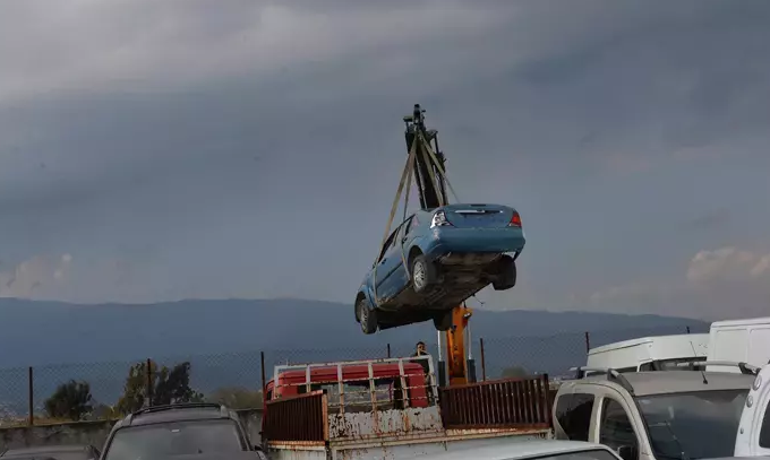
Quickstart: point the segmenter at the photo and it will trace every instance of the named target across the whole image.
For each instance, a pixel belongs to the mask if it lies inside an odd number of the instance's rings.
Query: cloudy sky
[[[678,314],[707,319],[767,314],[770,309],[770,154],[770,58],[770,3],[765,0],[550,1],[480,0],[283,0],[279,1],[5,0],[0,5],[0,296],[90,302],[145,302],[185,298],[251,298],[298,297],[351,302],[360,281],[375,256],[405,156],[401,119],[416,101],[425,106],[430,124],[440,131],[451,180],[461,200],[507,203],[520,209],[529,240],[520,262],[520,286],[504,293],[481,292],[484,307]]]

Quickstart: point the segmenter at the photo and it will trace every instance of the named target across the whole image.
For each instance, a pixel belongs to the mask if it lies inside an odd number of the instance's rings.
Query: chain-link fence
[[[148,404],[161,404],[179,400],[200,400],[223,403],[237,409],[262,407],[262,382],[272,378],[273,368],[278,365],[306,363],[316,363],[409,356],[415,352],[414,343],[393,343],[384,346],[302,350],[268,350],[209,355],[144,358],[131,361],[53,365],[0,370],[0,426],[52,423],[63,421],[114,418]],[[659,335],[707,332],[683,327],[607,330],[585,332],[572,332],[548,336],[492,338],[473,337],[469,350],[474,360],[478,379],[492,379],[524,373],[557,376],[564,374],[571,367],[585,363],[587,349],[626,339]],[[427,343],[429,353],[435,358],[439,357],[437,342]]]

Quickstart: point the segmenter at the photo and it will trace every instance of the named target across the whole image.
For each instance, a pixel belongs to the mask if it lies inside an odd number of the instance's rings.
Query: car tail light
[[[436,212],[432,218],[430,228],[434,228],[442,226],[451,226],[451,223],[448,222],[444,211],[441,210]]]
[[[508,225],[512,227],[522,227],[522,222],[519,213],[514,211],[511,219]]]

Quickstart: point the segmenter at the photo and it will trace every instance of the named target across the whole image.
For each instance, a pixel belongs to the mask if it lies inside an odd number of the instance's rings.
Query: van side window
[[[620,368],[614,369],[618,372],[621,373],[625,373],[636,372],[638,368],[634,367],[623,367],[625,368]]]
[[[759,442],[760,447],[765,448],[770,448],[770,405],[768,405],[763,418],[762,426],[760,431]]]
[[[594,401],[594,396],[590,394],[576,393],[571,394],[565,394],[558,398],[556,406],[556,417],[558,422],[564,430],[570,440],[584,441],[588,441],[591,414]]]
[[[599,443],[606,445],[611,448],[616,450],[622,446],[638,448],[637,444],[637,439],[632,425],[627,413],[621,404],[613,399],[605,398],[603,401],[600,419],[600,430]]]

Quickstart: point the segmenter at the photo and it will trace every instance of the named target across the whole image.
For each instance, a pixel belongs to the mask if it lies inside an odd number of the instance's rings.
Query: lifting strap
[[[400,198],[407,183],[407,179],[411,180],[411,173],[416,155],[416,142],[414,142],[411,148],[404,166],[398,188],[392,204],[391,210],[380,247],[375,260],[372,276],[373,294],[375,302],[379,303],[377,295],[377,268],[379,264],[379,257],[383,250],[386,242],[390,234],[390,229],[397,210]],[[408,200],[408,190],[406,195]]]
[[[380,255],[389,236],[394,218],[397,211],[398,205],[402,194],[404,194],[404,209],[402,222],[407,219],[409,192],[408,186],[411,184],[415,160],[417,155],[417,146],[419,142],[424,148],[423,152],[425,163],[435,165],[438,170],[440,176],[446,184],[455,201],[459,200],[446,174],[444,169],[439,162],[429,143],[424,138],[421,132],[417,131],[402,172],[398,188],[394,198],[382,241],[374,263],[372,284],[374,298],[377,302],[377,282],[376,273]],[[434,187],[437,183],[433,168],[428,168],[431,182]],[[442,196],[439,195],[439,202],[440,206],[446,205]],[[406,264],[405,254],[401,251],[402,262]],[[407,188],[405,195],[404,193],[405,187]]]

